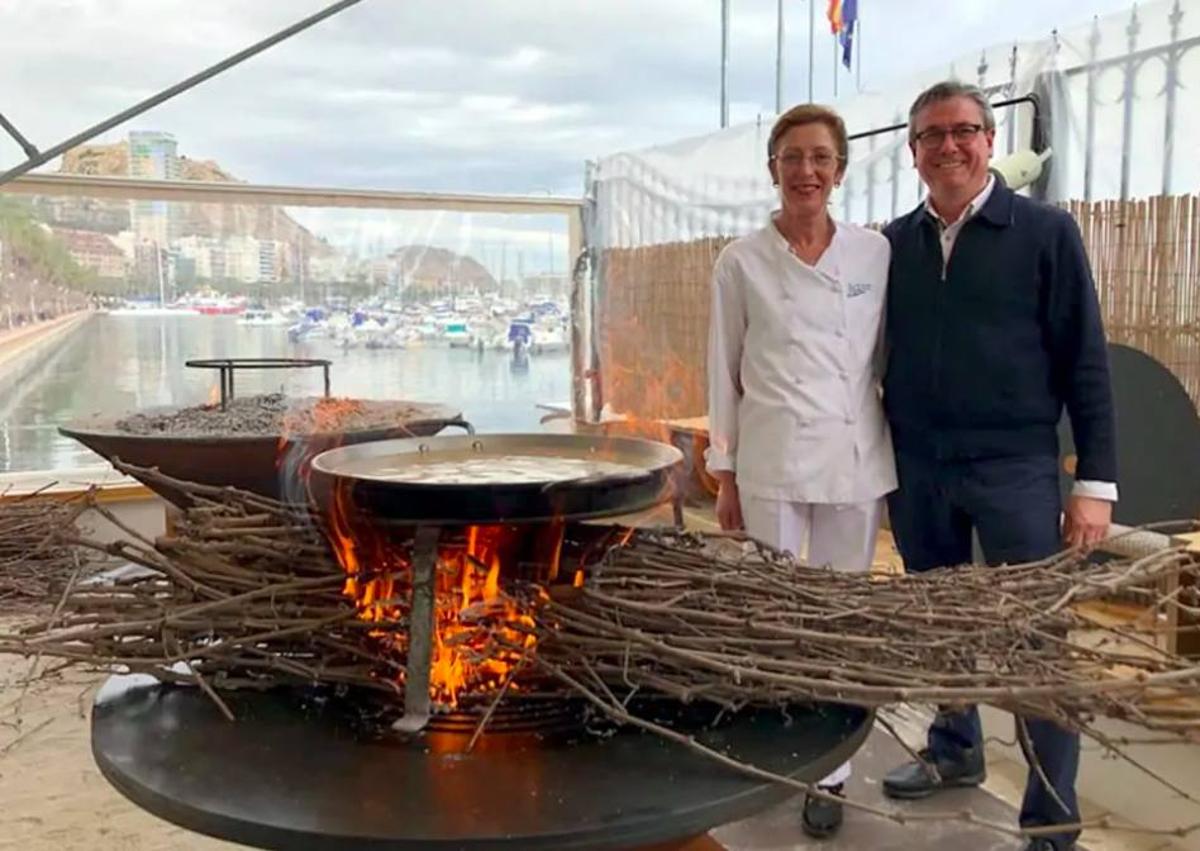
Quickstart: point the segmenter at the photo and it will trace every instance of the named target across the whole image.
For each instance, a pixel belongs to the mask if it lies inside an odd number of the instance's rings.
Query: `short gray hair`
[[[914,142],[916,132],[915,121],[921,111],[932,104],[951,99],[961,97],[971,100],[980,108],[984,130],[995,130],[995,120],[993,111],[987,96],[982,89],[975,85],[954,80],[948,80],[934,84],[919,94],[912,104],[908,118],[908,137],[910,144]]]

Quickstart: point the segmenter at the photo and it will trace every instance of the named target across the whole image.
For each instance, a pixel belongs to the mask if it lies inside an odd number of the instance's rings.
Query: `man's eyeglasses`
[[[798,151],[787,151],[778,155],[774,155],[770,158],[775,161],[783,168],[789,170],[795,170],[800,168],[806,160],[810,163],[813,169],[819,171],[825,171],[834,169],[842,159],[838,155],[830,151],[819,150],[809,154]]]
[[[961,124],[948,128],[932,127],[917,133],[914,138],[925,149],[937,149],[943,145],[947,137],[951,137],[956,144],[964,145],[972,141],[984,128],[979,124]]]

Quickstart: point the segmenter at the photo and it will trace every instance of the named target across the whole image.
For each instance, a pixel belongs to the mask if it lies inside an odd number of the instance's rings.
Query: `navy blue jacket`
[[[887,308],[888,365],[884,385],[884,402],[897,450],[941,460],[1058,454],[1057,426],[1064,406],[1069,413],[1078,455],[1077,479],[1117,482],[1115,428],[1105,339],[1092,276],[1077,225],[1068,212],[1028,199],[997,183],[981,210],[962,227],[944,272],[938,225],[923,205],[884,228],[892,247]]]

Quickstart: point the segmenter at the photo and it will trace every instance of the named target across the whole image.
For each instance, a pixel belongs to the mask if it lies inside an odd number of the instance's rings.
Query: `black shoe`
[[[936,779],[921,762],[914,761],[901,765],[887,774],[883,781],[883,792],[890,797],[900,799],[914,799],[925,798],[942,789],[954,787],[968,787],[980,785],[986,777],[982,753],[979,748],[967,748],[962,750],[961,760],[933,759],[929,750],[925,749],[919,752],[921,759],[935,766],[940,777]]]
[[[1024,847],[1023,851],[1076,851],[1076,845],[1074,842],[1064,845],[1046,837],[1032,837]]]
[[[812,795],[806,795],[802,815],[802,828],[805,834],[813,838],[822,839],[830,837],[838,831],[843,821],[843,805],[838,801]],[[818,787],[824,792],[841,797],[843,792],[843,784],[830,787]]]

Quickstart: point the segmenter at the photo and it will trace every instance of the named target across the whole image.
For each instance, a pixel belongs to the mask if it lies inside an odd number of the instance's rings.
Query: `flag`
[[[843,0],[829,0],[827,10],[827,18],[830,24],[832,34],[837,35],[842,31],[842,22]]]
[[[842,62],[847,69],[851,69],[851,60],[854,32],[857,19],[857,0],[831,0],[831,8],[834,2],[838,2],[838,9],[840,28],[839,40],[843,49]]]

